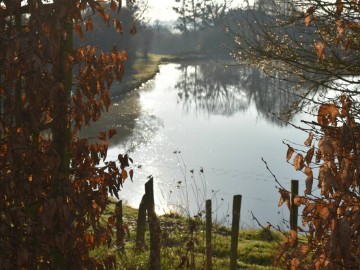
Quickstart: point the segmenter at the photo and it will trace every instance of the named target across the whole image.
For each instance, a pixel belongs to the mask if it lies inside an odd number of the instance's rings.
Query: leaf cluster
[[[293,228],[279,247],[274,263],[282,263],[284,268],[291,269],[357,269],[360,265],[360,246],[359,237],[360,229],[359,164],[359,148],[360,144],[358,88],[359,64],[359,26],[358,19],[360,2],[356,0],[313,1],[293,0],[294,8],[290,14],[272,13],[249,8],[238,15],[237,25],[229,30],[234,36],[235,47],[232,52],[234,57],[241,63],[248,63],[261,68],[270,76],[280,73],[284,79],[294,81],[308,87],[309,91],[304,94],[299,94],[310,106],[316,108],[315,116],[316,120],[311,122],[303,121],[308,127],[300,129],[310,133],[301,150],[289,145],[286,155],[287,162],[292,163],[295,170],[304,172],[305,185],[304,195],[292,194],[283,187],[279,188],[280,196],[279,206],[285,202],[290,209],[292,204],[302,207],[302,227]],[[318,91],[316,96],[310,96],[310,90],[320,90],[326,88],[325,94]],[[305,238],[299,237],[298,233],[304,234]]]
[[[107,3],[95,0],[39,1],[5,1],[0,1],[0,187],[0,269],[110,269],[116,266],[115,256],[96,259],[90,257],[89,251],[100,245],[111,243],[113,235],[112,228],[115,221],[112,217],[107,224],[101,224],[99,218],[108,203],[108,192],[117,196],[123,182],[129,175],[132,179],[133,171],[128,169],[130,159],[126,156],[119,156],[118,161],[107,161],[107,151],[110,138],[116,134],[115,130],[101,132],[98,137],[90,140],[78,138],[77,132],[81,127],[99,119],[103,111],[110,107],[109,89],[114,79],[121,80],[124,72],[124,62],[127,58],[126,53],[114,47],[109,55],[99,51],[94,47],[72,49],[73,30],[82,38],[82,28],[92,29],[91,17],[83,17],[89,11],[98,14],[108,26],[111,17],[105,10],[104,4],[109,4],[111,9],[120,10],[121,2],[112,0]],[[119,28],[121,24],[115,19],[115,27]]]
[[[338,103],[322,104],[318,110],[317,124],[318,128],[316,138],[312,131],[304,144],[308,149],[305,156],[301,153],[297,153],[293,159],[294,169],[303,171],[306,176],[304,196],[295,196],[293,203],[298,206],[302,206],[302,222],[305,229],[299,227],[298,230],[306,234],[307,243],[297,244],[297,232],[292,230],[289,237],[281,244],[276,260],[277,263],[285,252],[285,264],[292,269],[301,269],[305,266],[309,269],[353,269],[359,266],[360,246],[359,238],[360,228],[360,206],[358,172],[358,152],[360,140],[359,125],[354,119],[353,100],[349,97],[341,96]],[[286,201],[290,208],[290,195],[288,191],[280,189],[281,197],[279,205]],[[297,151],[289,146],[286,159],[290,160]],[[314,177],[314,169],[318,173],[316,189],[313,187]]]

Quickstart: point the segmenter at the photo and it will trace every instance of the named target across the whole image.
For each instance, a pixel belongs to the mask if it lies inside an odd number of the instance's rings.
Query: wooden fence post
[[[153,185],[153,179],[151,176],[150,179],[145,185],[145,195],[146,207],[148,215],[148,219],[150,235],[150,270],[161,270],[160,259],[160,225],[155,212],[154,196]]]
[[[116,203],[115,213],[116,217],[116,241],[119,247],[120,251],[124,251],[124,240],[125,234],[123,226],[123,217],[122,200],[121,200]]]
[[[147,195],[143,195],[142,199],[139,206],[137,222],[136,241],[136,249],[138,250],[142,250],[144,246],[145,242],[145,238],[146,222],[146,205],[145,200],[146,202],[145,196]]]
[[[233,198],[233,208],[232,227],[231,240],[230,261],[230,270],[236,270],[237,260],[238,241],[239,229],[240,218],[241,202],[242,196],[240,195],[235,195]]]
[[[291,198],[290,217],[290,229],[293,230],[297,231],[298,221],[298,205],[297,207],[294,203],[294,199],[297,194],[298,196],[299,182],[298,180],[291,180]]]
[[[206,200],[206,269],[208,270],[212,270],[212,209],[211,200]]]

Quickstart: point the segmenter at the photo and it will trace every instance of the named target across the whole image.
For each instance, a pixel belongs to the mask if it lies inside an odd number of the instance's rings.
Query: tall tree
[[[360,225],[359,164],[360,159],[359,152],[360,141],[359,130],[360,115],[358,97],[360,57],[359,39],[360,25],[358,20],[360,8],[358,0],[336,0],[332,1],[314,0],[293,0],[293,6],[298,7],[288,17],[283,14],[267,14],[251,9],[241,12],[238,17],[241,22],[231,28],[236,45],[232,53],[239,62],[252,64],[264,70],[270,77],[274,70],[281,72],[284,79],[294,81],[308,88],[307,93],[295,92],[293,93],[304,98],[299,109],[305,105],[310,106],[309,114],[314,114],[316,120],[308,122],[304,129],[309,135],[303,146],[288,146],[287,160],[292,163],[295,169],[304,172],[305,184],[304,196],[296,196],[293,202],[290,202],[290,193],[277,181],[281,197],[279,205],[285,202],[304,206],[302,213],[303,228],[293,228],[280,246],[276,261],[283,257],[284,268],[291,269],[358,269],[360,265]],[[297,240],[297,229],[305,234],[307,241]],[[312,187],[315,180],[318,187]]]
[[[110,104],[109,91],[113,79],[121,79],[124,69],[123,63],[127,58],[126,53],[114,47],[109,55],[99,51],[94,47],[78,48],[74,49],[72,44],[73,30],[83,39],[83,30],[93,28],[91,16],[83,17],[85,11],[90,10],[100,16],[106,24],[110,25],[110,17],[98,0],[59,0],[49,1],[27,0],[0,0],[0,7],[0,165],[0,269],[82,269],[115,268],[115,257],[107,257],[99,261],[90,257],[89,251],[96,246],[111,242],[111,228],[115,222],[112,217],[107,224],[101,225],[99,218],[108,203],[108,193],[117,195],[122,181],[128,176],[124,169],[129,165],[127,156],[119,156],[119,165],[114,161],[105,161],[109,138],[116,134],[115,130],[100,133],[98,140],[92,142],[78,137],[77,132],[83,125],[98,120],[103,110],[107,110]],[[112,0],[108,3],[113,10],[121,10],[121,5]],[[119,28],[121,24],[118,19],[114,18],[114,25]],[[71,68],[76,64],[76,74]]]
[[[212,27],[218,24],[225,15],[228,10],[231,6],[232,0],[228,0],[220,2],[213,0],[182,0],[179,5],[175,6],[173,9],[178,15],[178,20],[179,22],[176,26],[177,29],[183,33],[190,31],[196,32],[197,31],[207,27]]]

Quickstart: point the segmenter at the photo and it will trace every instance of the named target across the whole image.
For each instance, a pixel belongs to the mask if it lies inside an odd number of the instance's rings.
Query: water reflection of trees
[[[206,114],[230,116],[240,111],[246,111],[253,102],[259,115],[269,121],[282,126],[284,123],[273,116],[269,112],[279,115],[288,115],[288,111],[292,103],[296,101],[295,97],[291,92],[294,87],[290,82],[281,80],[275,73],[271,77],[266,75],[257,69],[245,66],[239,67],[227,67],[224,65],[213,62],[206,62],[198,64],[183,64],[179,66],[181,73],[180,77],[175,87],[178,91],[179,99],[183,106],[185,112],[193,112],[197,114]]]

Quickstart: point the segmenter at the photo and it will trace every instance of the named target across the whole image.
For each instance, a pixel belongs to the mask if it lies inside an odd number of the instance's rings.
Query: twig
[[[258,219],[254,216],[253,212],[251,210],[251,214],[254,221],[255,220],[260,227],[265,230],[265,227],[261,225],[261,224]]]
[[[275,175],[273,174],[268,165],[266,161],[262,158],[261,158],[265,165],[267,169],[273,177],[277,184],[283,189],[285,189],[277,179]]]

